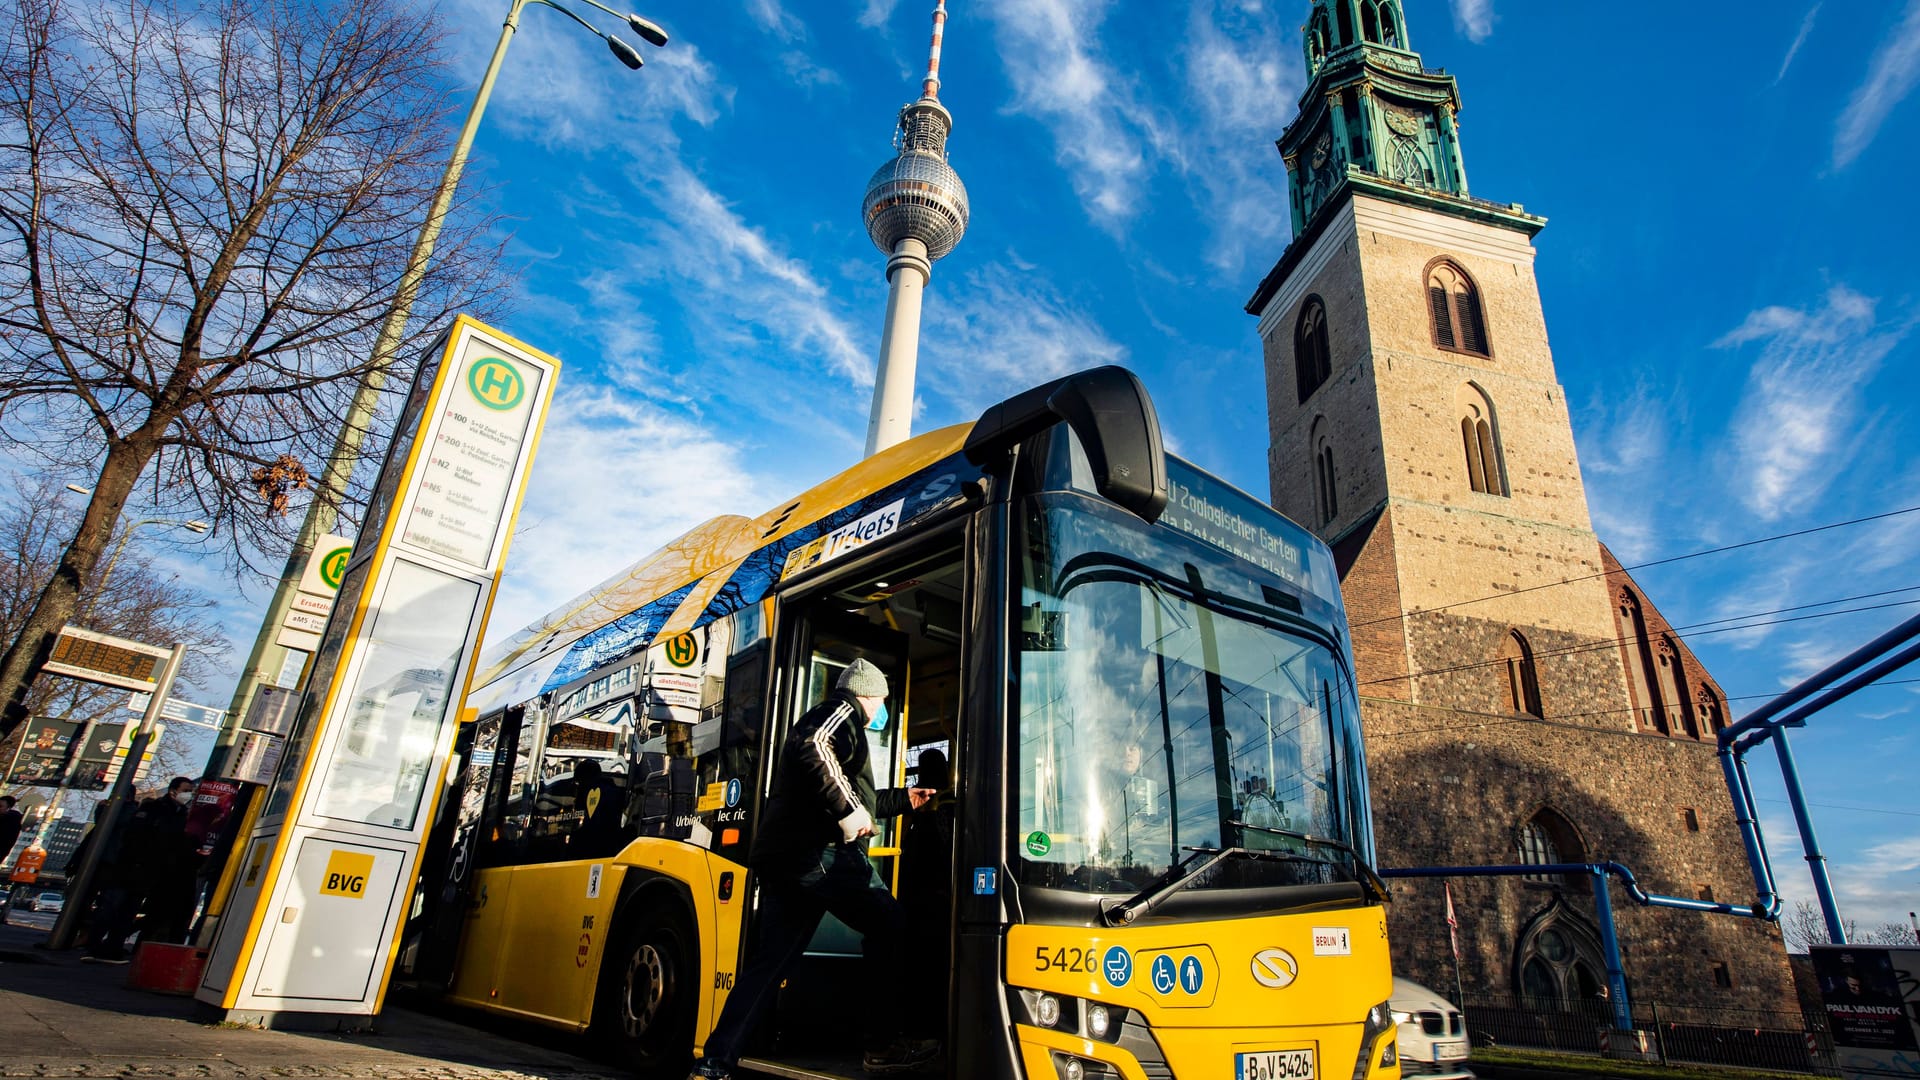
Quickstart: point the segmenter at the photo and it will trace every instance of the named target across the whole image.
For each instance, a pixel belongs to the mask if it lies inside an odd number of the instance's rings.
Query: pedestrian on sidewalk
[[[861,934],[870,995],[861,1004],[866,1025],[863,1069],[874,1074],[902,1071],[936,1057],[939,1041],[910,1039],[902,1035],[907,994],[888,987],[909,975],[904,959],[907,916],[876,875],[865,849],[877,821],[925,807],[935,791],[923,788],[875,790],[865,730],[886,730],[888,685],[884,674],[868,660],[856,659],[842,674],[828,699],[799,718],[787,740],[782,767],[748,859],[762,893],[757,918],[759,938],[705,1045],[705,1056],[689,1080],[730,1079],[755,1023],[828,912]]]
[[[144,906],[148,918],[142,929],[143,940],[177,942],[183,938],[192,914],[194,873],[198,861],[184,827],[195,783],[188,777],[174,777],[165,794],[144,800],[122,828],[115,830],[110,849],[103,851],[99,873],[100,889],[93,913],[93,928],[84,960],[121,964],[129,962],[126,943]]]
[[[23,829],[24,819],[17,807],[17,800],[13,795],[0,796],[0,864],[6,863]]]

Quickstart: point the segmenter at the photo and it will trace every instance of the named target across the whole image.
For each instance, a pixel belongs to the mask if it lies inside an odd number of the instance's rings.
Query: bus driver
[[[865,852],[876,821],[924,808],[936,791],[926,788],[875,790],[863,728],[880,732],[887,727],[885,674],[866,659],[857,659],[840,676],[833,694],[798,720],[788,738],[781,768],[748,861],[760,884],[759,939],[725,1005],[690,1080],[730,1078],[755,1021],[828,912],[862,935],[867,984],[876,991],[862,1003],[866,1013],[864,1070],[876,1074],[907,1070],[938,1055],[939,1041],[909,1039],[902,1035],[905,995],[880,990],[903,973],[906,917],[899,903],[884,889]]]

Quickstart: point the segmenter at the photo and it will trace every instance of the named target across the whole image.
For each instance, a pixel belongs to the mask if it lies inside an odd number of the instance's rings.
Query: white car
[[[1403,1077],[1442,1078],[1446,1080],[1472,1080],[1474,1074],[1467,1068],[1470,1046],[1462,1013],[1444,998],[1421,985],[1396,977],[1390,1002],[1393,1017],[1397,1024],[1397,1044]]]
[[[41,892],[35,901],[34,910],[45,913],[61,913],[64,908],[64,896],[62,892]]]

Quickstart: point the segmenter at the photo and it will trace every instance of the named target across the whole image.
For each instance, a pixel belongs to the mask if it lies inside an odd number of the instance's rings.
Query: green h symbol
[[[469,389],[480,403],[492,409],[505,411],[518,404],[524,393],[524,380],[511,364],[499,358],[486,358],[475,364],[470,370],[468,378]]]

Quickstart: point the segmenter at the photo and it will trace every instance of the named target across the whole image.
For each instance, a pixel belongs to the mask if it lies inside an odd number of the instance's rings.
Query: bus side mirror
[[[981,466],[1005,455],[1017,444],[1064,420],[1078,438],[1092,470],[1097,493],[1149,523],[1156,521],[1168,502],[1168,480],[1163,440],[1153,404],[1142,383],[1132,372],[1117,366],[1104,366],[1064,377],[1028,390],[986,410],[975,424],[964,449],[969,460]]]

